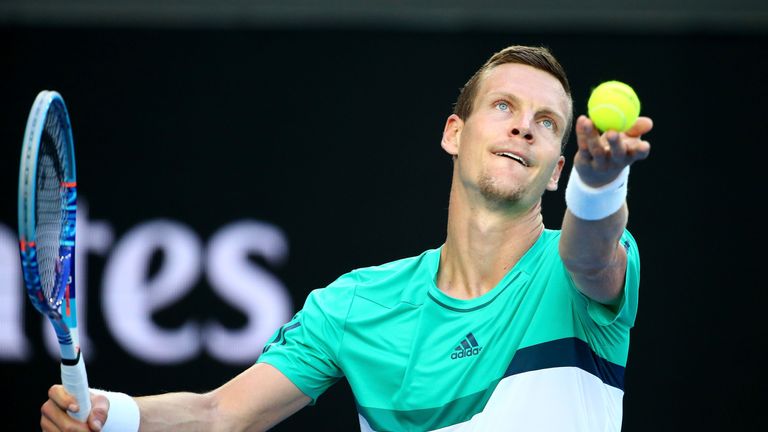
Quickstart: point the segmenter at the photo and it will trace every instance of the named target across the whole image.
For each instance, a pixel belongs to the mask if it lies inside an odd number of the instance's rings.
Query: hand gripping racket
[[[76,180],[74,148],[68,112],[61,96],[56,91],[41,91],[36,98],[27,120],[21,157],[18,196],[18,223],[22,270],[28,295],[37,310],[47,316],[56,333],[60,347],[62,383],[68,392],[76,397],[79,408],[79,412],[69,412],[70,416],[82,421],[86,420],[91,408],[86,371],[79,345],[75,283]]]

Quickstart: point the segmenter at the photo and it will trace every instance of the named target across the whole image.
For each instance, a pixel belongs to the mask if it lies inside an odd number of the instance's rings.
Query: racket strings
[[[46,124],[43,130],[38,158],[36,201],[36,214],[38,254],[38,261],[41,279],[41,283],[45,297],[51,302],[59,302],[64,293],[60,289],[56,279],[60,265],[59,256],[59,246],[61,242],[61,234],[66,218],[66,191],[62,184],[66,178],[63,168],[65,162],[60,159],[58,155],[62,154],[59,147],[66,139],[61,135],[65,133],[53,109],[46,118]]]

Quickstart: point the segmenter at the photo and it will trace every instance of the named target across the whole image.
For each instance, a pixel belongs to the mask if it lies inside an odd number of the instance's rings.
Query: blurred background
[[[650,158],[633,167],[628,200],[631,212],[629,227],[640,245],[642,261],[640,305],[627,370],[623,430],[755,430],[762,421],[767,388],[762,364],[766,351],[765,290],[757,269],[765,266],[762,176],[766,159],[766,60],[768,56],[768,3],[756,0],[637,1],[442,1],[146,0],[0,0],[0,228],[0,375],[6,392],[4,430],[36,430],[48,386],[59,381],[56,346],[22,289],[16,241],[16,193],[21,143],[28,111],[39,90],[55,89],[65,97],[72,119],[78,166],[78,288],[83,342],[92,386],[138,395],[179,390],[205,391],[216,387],[253,363],[270,334],[300,308],[307,294],[352,269],[418,254],[444,241],[451,162],[439,146],[443,126],[462,85],[491,54],[512,43],[549,46],[569,73],[577,114],[585,112],[588,91],[603,80],[618,79],[633,85],[642,100],[642,112],[655,120]],[[358,430],[355,406],[346,382],[341,381],[311,406],[274,429]],[[558,229],[565,208],[562,189],[544,197],[545,225]],[[576,146],[573,138],[566,149],[568,171]]]

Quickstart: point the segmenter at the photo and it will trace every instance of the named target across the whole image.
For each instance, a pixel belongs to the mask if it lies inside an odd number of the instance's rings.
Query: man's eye
[[[502,111],[509,111],[509,105],[505,102],[498,102],[496,105],[497,109],[501,110]]]
[[[541,123],[545,128],[549,129],[554,130],[555,126],[555,124],[552,120],[548,119],[544,119]]]

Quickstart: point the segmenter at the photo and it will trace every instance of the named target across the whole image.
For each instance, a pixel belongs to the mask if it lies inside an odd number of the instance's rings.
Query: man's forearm
[[[622,291],[626,266],[626,253],[619,245],[619,240],[626,226],[628,214],[625,204],[617,212],[603,219],[592,221],[580,219],[567,210],[564,217],[559,248],[561,257],[566,267],[576,283],[577,287],[587,296],[602,303],[610,304],[619,299]]]
[[[215,405],[213,398],[208,394],[180,393],[169,393],[165,394],[135,398],[140,410],[141,421],[139,431],[144,432],[166,431],[205,432],[214,431],[218,429],[224,430],[221,417],[216,422]]]

